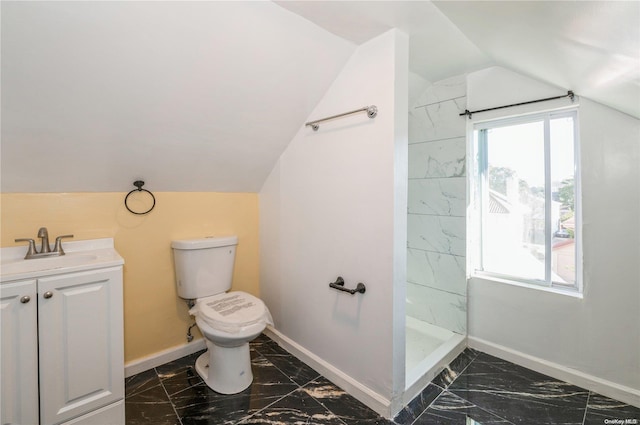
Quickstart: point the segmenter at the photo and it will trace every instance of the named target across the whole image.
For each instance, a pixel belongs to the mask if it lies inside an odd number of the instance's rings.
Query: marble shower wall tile
[[[426,141],[432,132],[431,128],[431,124],[426,114],[424,107],[418,107],[416,108],[410,108],[408,115],[408,142],[410,146],[416,143],[421,143]]]
[[[466,118],[458,115],[466,109],[466,75],[440,81],[429,86],[416,100],[409,112],[409,161],[407,299],[407,315],[461,333],[466,332],[466,185]]]
[[[458,256],[409,248],[407,253],[408,265],[408,275],[407,280],[410,282],[466,296],[467,292],[467,284],[465,268],[466,261],[465,257]]]
[[[410,128],[412,132],[408,134],[410,143],[418,143],[424,141],[432,141],[456,137],[464,136],[466,131],[466,117],[458,115],[466,110],[466,98],[455,98],[441,102],[413,108],[410,118],[413,122]]]
[[[466,221],[464,217],[433,216],[408,214],[408,248],[412,248],[435,252],[461,256],[466,256]]]
[[[409,144],[448,138],[464,136],[466,125],[465,118],[458,115],[466,109],[466,80],[465,76],[460,76],[441,81],[430,86],[421,94],[409,112]]]
[[[466,75],[459,75],[461,76],[456,76],[439,81],[429,86],[419,97],[413,106],[418,106],[445,101],[453,98],[466,97]]]
[[[422,214],[464,217],[466,213],[466,179],[463,177],[456,177],[452,178],[414,179],[408,181],[408,214]]]
[[[408,282],[407,285],[407,295],[406,314],[411,317],[445,328],[457,333],[466,334],[467,305],[465,296],[439,290]]]
[[[453,177],[464,177],[466,174],[465,166],[466,150],[466,144],[465,137],[458,137],[454,138],[437,141],[414,144],[410,145],[408,149],[409,160],[408,161],[408,179],[440,178]]]

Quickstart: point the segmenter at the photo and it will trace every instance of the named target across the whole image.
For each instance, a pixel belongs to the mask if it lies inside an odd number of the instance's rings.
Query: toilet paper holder
[[[329,286],[340,291],[347,292],[353,295],[356,293],[360,293],[364,294],[366,290],[366,286],[362,282],[358,283],[354,289],[344,288],[345,283],[344,280],[341,276],[338,276],[335,282],[329,283]]]

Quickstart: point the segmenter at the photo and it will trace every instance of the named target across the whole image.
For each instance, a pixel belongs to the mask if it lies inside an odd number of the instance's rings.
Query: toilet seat
[[[246,328],[259,323],[264,323],[273,324],[270,313],[262,301],[250,294],[240,291],[232,291],[198,299],[195,306],[190,310],[190,314],[195,316],[214,329],[234,334],[240,333]]]

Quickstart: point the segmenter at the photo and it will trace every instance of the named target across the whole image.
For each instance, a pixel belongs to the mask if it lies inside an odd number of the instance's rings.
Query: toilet
[[[231,287],[236,248],[238,240],[236,236],[228,237],[211,237],[196,239],[172,241],[171,245],[173,252],[178,296],[195,303],[190,311],[206,341],[207,351],[198,357],[195,364],[196,371],[211,389],[221,394],[236,394],[249,387],[253,380],[250,355],[249,342],[259,336],[268,324],[273,324],[269,311],[261,300],[247,293],[239,291],[228,292]]]

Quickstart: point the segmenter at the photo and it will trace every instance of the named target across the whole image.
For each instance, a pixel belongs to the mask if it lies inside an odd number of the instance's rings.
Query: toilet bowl
[[[249,342],[259,336],[265,328],[267,323],[271,323],[271,318],[263,302],[250,294],[238,291],[234,291],[203,298],[197,300],[190,313],[195,316],[197,324],[206,341],[207,351],[197,358],[195,367],[197,372],[209,387],[218,393],[227,394],[232,394],[240,392],[249,387],[253,379],[251,364]]]
[[[196,371],[209,387],[218,393],[233,394],[243,391],[250,386],[253,379],[250,354],[249,342],[259,336],[268,324],[273,324],[269,311],[260,299],[242,291],[225,292],[230,289],[237,237],[226,237],[176,241],[172,242],[176,272],[178,295],[182,298],[195,302],[189,313],[195,317],[195,321],[205,340],[208,350],[197,358],[195,365]]]

